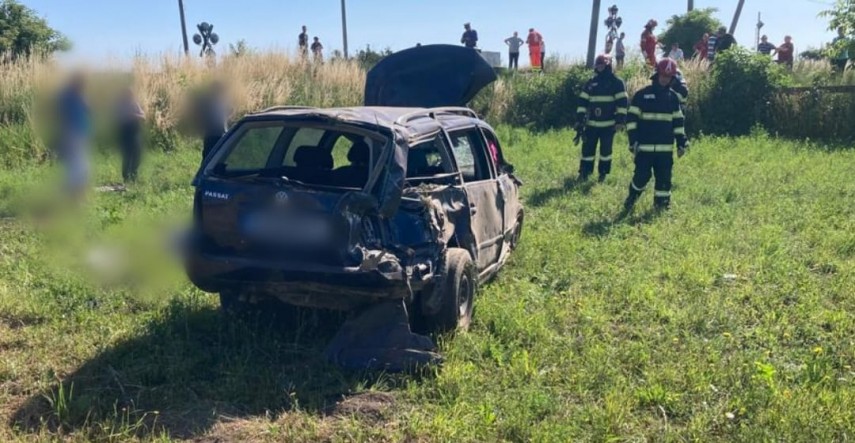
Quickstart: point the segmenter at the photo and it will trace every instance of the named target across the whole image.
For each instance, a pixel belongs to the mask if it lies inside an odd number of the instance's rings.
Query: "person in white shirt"
[[[683,50],[679,46],[677,42],[673,43],[670,51],[667,56],[667,57],[672,59],[678,62],[682,61],[684,58],[684,54]]]

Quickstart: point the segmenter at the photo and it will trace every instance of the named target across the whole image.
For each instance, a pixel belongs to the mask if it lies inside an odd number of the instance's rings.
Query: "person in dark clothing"
[[[470,23],[464,24],[465,31],[461,38],[461,42],[465,47],[473,49],[477,48],[478,36],[477,31],[471,28]]]
[[[685,114],[688,101],[689,92],[687,83],[682,73],[678,68],[670,83],[669,87],[676,93],[679,99],[682,112]],[[656,71],[651,78],[654,83],[658,81],[659,74]]]
[[[203,153],[202,158],[205,159],[220,139],[225,133],[228,127],[228,120],[232,111],[227,99],[225,84],[218,81],[212,84],[210,91],[204,102],[201,112],[203,129]]]
[[[768,37],[764,34],[761,38],[761,42],[758,44],[757,51],[761,54],[769,56],[773,54],[771,53],[776,50],[776,46],[768,41]]]
[[[579,169],[579,176],[581,180],[586,180],[593,172],[598,142],[600,147],[600,156],[598,168],[600,182],[604,181],[611,170],[613,142],[617,128],[624,126],[627,116],[627,95],[624,82],[613,74],[609,56],[599,55],[595,63],[595,76],[585,84],[579,97],[576,128],[577,132],[584,131],[584,140]]]
[[[734,36],[732,34],[728,33],[726,27],[721,27],[718,31],[718,36],[715,42],[715,53],[719,54],[731,48],[736,45],[736,41]]]
[[[627,127],[630,144],[630,151],[635,155],[635,171],[629,187],[629,194],[624,204],[625,210],[630,211],[645,188],[651,177],[655,175],[655,185],[654,204],[657,209],[666,209],[670,207],[673,161],[673,153],[675,141],[678,149],[678,157],[683,157],[689,146],[684,125],[684,116],[680,108],[679,98],[670,86],[673,78],[677,73],[676,61],[666,58],[657,63],[657,75],[653,83],[634,95],[629,110]]]
[[[307,32],[307,27],[304,25],[301,32],[298,37],[298,44],[299,50],[301,57],[306,58],[308,54],[309,46],[309,36]]]
[[[118,121],[119,143],[122,159],[122,176],[125,183],[136,181],[142,154],[142,124],[145,119],[144,113],[137,100],[132,89],[128,87],[123,93],[119,100],[117,108]]]

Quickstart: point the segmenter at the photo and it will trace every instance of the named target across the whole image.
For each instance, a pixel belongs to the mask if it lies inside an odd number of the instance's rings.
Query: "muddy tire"
[[[433,315],[425,315],[423,321],[426,331],[434,333],[440,333],[458,330],[467,330],[471,323],[474,307],[474,299],[478,278],[474,263],[466,250],[458,248],[449,248],[444,258],[438,279],[433,289],[433,297],[437,297],[440,301],[439,311]]]
[[[524,219],[524,215],[523,212],[520,212],[517,217],[516,224],[513,232],[511,236],[509,245],[511,250],[515,250],[518,246],[521,239]]]

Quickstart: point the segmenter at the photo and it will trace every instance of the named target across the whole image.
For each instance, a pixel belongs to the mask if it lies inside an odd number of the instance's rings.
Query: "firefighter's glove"
[[[679,158],[683,157],[687,152],[689,148],[689,142],[685,142],[682,146],[678,146],[678,150],[677,154]]]

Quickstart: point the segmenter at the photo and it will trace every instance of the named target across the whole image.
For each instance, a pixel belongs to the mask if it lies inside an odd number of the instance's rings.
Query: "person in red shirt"
[[[694,48],[694,53],[693,57],[699,58],[701,60],[706,60],[708,56],[708,48],[709,34],[705,33],[702,38],[694,45],[693,50]]]
[[[777,63],[786,65],[790,69],[792,69],[794,61],[794,46],[792,42],[792,37],[788,35],[789,36],[785,36],[785,42],[780,46],[776,49],[777,53]]]
[[[541,50],[543,38],[541,34],[533,28],[530,28],[526,43],[529,45],[530,55],[530,61],[532,70],[538,71],[542,69]]]
[[[656,54],[655,54],[658,44],[657,39],[653,31],[658,24],[655,20],[651,19],[645,26],[645,29],[641,37],[641,49],[645,59],[649,66],[654,67],[656,66]]]

